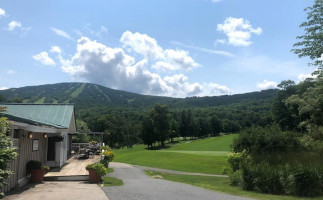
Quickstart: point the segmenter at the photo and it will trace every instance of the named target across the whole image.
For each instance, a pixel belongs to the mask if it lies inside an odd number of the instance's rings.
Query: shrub
[[[280,173],[280,178],[282,185],[284,189],[284,193],[287,194],[291,194],[289,195],[295,194],[294,180],[294,176],[293,173],[294,173],[289,164],[286,164],[283,168],[281,172]]]
[[[104,159],[109,161],[110,162],[113,160],[115,155],[114,154],[114,153],[110,147],[108,150],[104,150],[102,154],[103,157],[104,155]]]
[[[107,169],[102,163],[96,162],[98,163],[89,164],[86,166],[86,170],[93,169],[96,171],[97,175],[102,177],[103,176],[106,174],[107,174]]]
[[[7,119],[3,117],[0,117],[0,200],[4,194],[1,192],[3,187],[7,184],[6,181],[8,177],[13,173],[10,169],[10,164],[17,156],[18,155],[15,148],[11,148],[11,142],[10,138],[6,136],[6,134],[9,130],[9,125],[10,125]],[[0,108],[0,113],[6,109],[2,107],[1,107]]]
[[[260,157],[264,154],[279,154],[285,152],[294,152],[298,151],[300,147],[300,144],[297,133],[283,132],[278,125],[273,125],[265,128],[259,127],[254,127],[248,128],[241,132],[239,137],[234,140],[233,147],[235,152],[241,152],[244,150],[246,150],[248,154],[252,154],[254,156],[260,156]]]
[[[254,169],[255,171],[255,189],[263,193],[278,194],[280,194],[284,192],[280,177],[279,170],[278,166],[273,166],[266,162],[262,162],[262,163],[255,165]]]
[[[109,160],[105,159],[101,160],[100,161],[101,165],[102,163],[107,169],[109,165]]]
[[[242,183],[242,174],[241,170],[236,170],[238,171],[235,171],[229,174],[230,185],[233,186],[240,186]]]
[[[302,196],[313,197],[322,193],[323,188],[322,181],[323,181],[322,172],[320,172],[315,168],[316,167],[299,165],[296,168],[293,175],[294,179],[293,183],[294,187],[295,195],[300,196]]]
[[[36,169],[42,169],[46,171],[48,171],[50,168],[47,166],[42,164],[41,162],[33,160],[31,160],[27,163],[26,168],[28,173],[31,173],[31,170]]]
[[[240,169],[240,167],[243,161],[244,162],[249,162],[250,158],[250,156],[248,156],[245,150],[242,152],[241,152],[229,154],[228,159],[228,161],[233,172],[234,172]]]
[[[244,163],[244,165],[242,168],[242,185],[243,189],[248,190],[255,190],[263,193],[280,194],[284,192],[283,186],[281,182],[280,174],[279,169],[277,166],[270,165],[270,164],[266,162],[262,162],[258,164],[248,163]]]
[[[249,162],[251,163],[244,163],[242,167],[242,180],[241,185],[243,189],[248,190],[253,190],[258,191],[263,193],[278,194],[290,194],[300,196],[313,197],[322,194],[323,190],[323,170],[308,164],[305,165],[299,164],[295,166],[285,165],[272,165],[267,162],[262,162],[257,164]],[[232,173],[230,176],[230,183],[234,182],[237,175]]]

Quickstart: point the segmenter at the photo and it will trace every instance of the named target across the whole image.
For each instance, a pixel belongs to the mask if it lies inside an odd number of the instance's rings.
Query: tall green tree
[[[305,34],[296,38],[302,40],[294,44],[294,47],[299,47],[291,50],[300,57],[309,57],[313,61],[312,65],[318,66],[318,72],[317,70],[318,77],[315,78],[308,83],[303,83],[298,85],[299,91],[294,95],[292,95],[285,100],[286,104],[295,108],[296,107],[298,112],[299,122],[299,127],[305,127],[309,130],[314,127],[314,129],[319,130],[318,126],[319,127],[323,125],[323,116],[322,112],[323,108],[323,78],[322,74],[323,48],[323,0],[315,0],[313,5],[305,9],[307,12],[307,21],[304,22],[299,26],[305,30]]]
[[[186,111],[184,109],[181,113],[180,129],[180,136],[185,138],[185,140],[187,135],[188,129],[188,124],[186,115]]]
[[[88,143],[90,139],[91,138],[87,135],[90,131],[87,125],[84,121],[77,119],[76,120],[76,127],[77,131],[81,134],[75,135],[77,136],[73,136],[73,142],[78,143]]]
[[[180,125],[177,120],[176,121],[173,117],[171,120],[170,118],[169,127],[169,136],[172,143],[173,141],[174,138],[179,136],[179,133]]]
[[[216,116],[212,116],[211,121],[210,119],[211,127],[211,131],[213,136],[219,136],[219,135],[221,131],[221,122]]]
[[[292,130],[296,129],[299,122],[299,118],[297,112],[297,106],[290,106],[286,104],[286,99],[292,95],[296,94],[297,90],[297,86],[294,81],[288,80],[286,80],[281,82],[278,86],[280,90],[277,94],[276,98],[274,100],[272,108],[272,112],[275,120],[280,126],[283,130]]]
[[[151,118],[149,117],[145,117],[142,122],[142,126],[141,137],[143,141],[143,143],[147,145],[148,149],[150,149],[155,141],[155,135],[154,131],[153,122]]]
[[[6,134],[9,130],[9,123],[6,118],[2,117],[0,119],[0,189],[6,184],[6,180],[12,173],[12,172],[9,168],[9,166],[10,162],[14,160],[17,156],[16,149],[12,148],[11,147],[11,143],[10,139]],[[0,113],[4,111],[4,110],[5,109],[0,107]],[[3,195],[3,193],[0,193],[0,199]]]
[[[307,11],[307,21],[303,22],[300,26],[300,28],[304,28],[305,34],[297,37],[300,41],[294,44],[295,49],[291,50],[300,57],[309,57],[313,62],[312,64],[319,67],[322,71],[322,60],[319,60],[323,53],[323,0],[315,0],[313,6],[308,7],[304,10]]]
[[[151,112],[151,117],[153,121],[154,131],[158,136],[159,140],[158,140],[161,144],[162,147],[165,146],[165,141],[168,139],[169,135],[169,118],[168,113],[169,115],[168,107],[169,106],[165,105],[156,104]]]

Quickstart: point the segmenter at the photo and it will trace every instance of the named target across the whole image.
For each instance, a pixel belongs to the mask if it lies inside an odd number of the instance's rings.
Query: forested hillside
[[[82,125],[83,120],[88,127],[91,131],[106,131],[105,140],[109,141],[109,145],[119,147],[126,146],[130,146],[135,143],[140,142],[143,138],[144,130],[142,125],[147,117],[151,115],[152,110],[155,104],[166,105],[167,114],[169,125],[171,132],[167,134],[167,138],[172,138],[177,136],[192,137],[204,137],[211,134],[216,135],[220,132],[232,133],[253,125],[265,126],[273,122],[271,114],[272,103],[278,90],[268,90],[243,94],[229,95],[210,97],[200,97],[178,98],[165,97],[142,95],[123,91],[115,90],[94,84],[86,83],[59,83],[56,84],[15,88],[0,91],[0,97],[4,102],[33,103],[71,103],[75,104],[76,110],[76,117]]]
[[[88,83],[58,83],[56,84],[52,84],[36,86],[30,86],[18,88],[14,88],[0,91],[3,100],[7,102],[34,103],[74,103],[78,108],[82,109],[95,106],[102,106],[115,107],[119,106],[136,108],[141,107],[152,107],[155,103],[166,104],[173,108],[206,107],[212,106],[227,105],[235,103],[252,103],[256,104],[260,103],[264,103],[264,101],[271,101],[277,90],[267,90],[259,92],[254,92],[242,94],[217,96],[211,97],[199,97],[177,98],[143,95],[134,93],[111,89],[100,85]]]

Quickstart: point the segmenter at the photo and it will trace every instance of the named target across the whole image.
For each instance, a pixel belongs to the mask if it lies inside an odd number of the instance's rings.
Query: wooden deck
[[[99,161],[100,159],[100,155],[96,155],[87,159],[79,159],[75,156],[74,156],[67,160],[67,162],[62,168],[58,169],[54,169],[45,174],[45,178],[48,177],[57,177],[76,176],[81,176],[88,175],[88,171],[85,169],[88,164],[94,163]]]

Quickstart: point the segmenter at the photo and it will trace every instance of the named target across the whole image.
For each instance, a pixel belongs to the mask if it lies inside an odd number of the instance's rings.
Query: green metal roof
[[[10,119],[21,122],[31,123],[36,124],[40,124],[50,126],[57,128],[69,128],[73,113],[74,113],[74,105],[68,104],[0,104],[0,107],[6,107],[6,111],[2,113]]]

